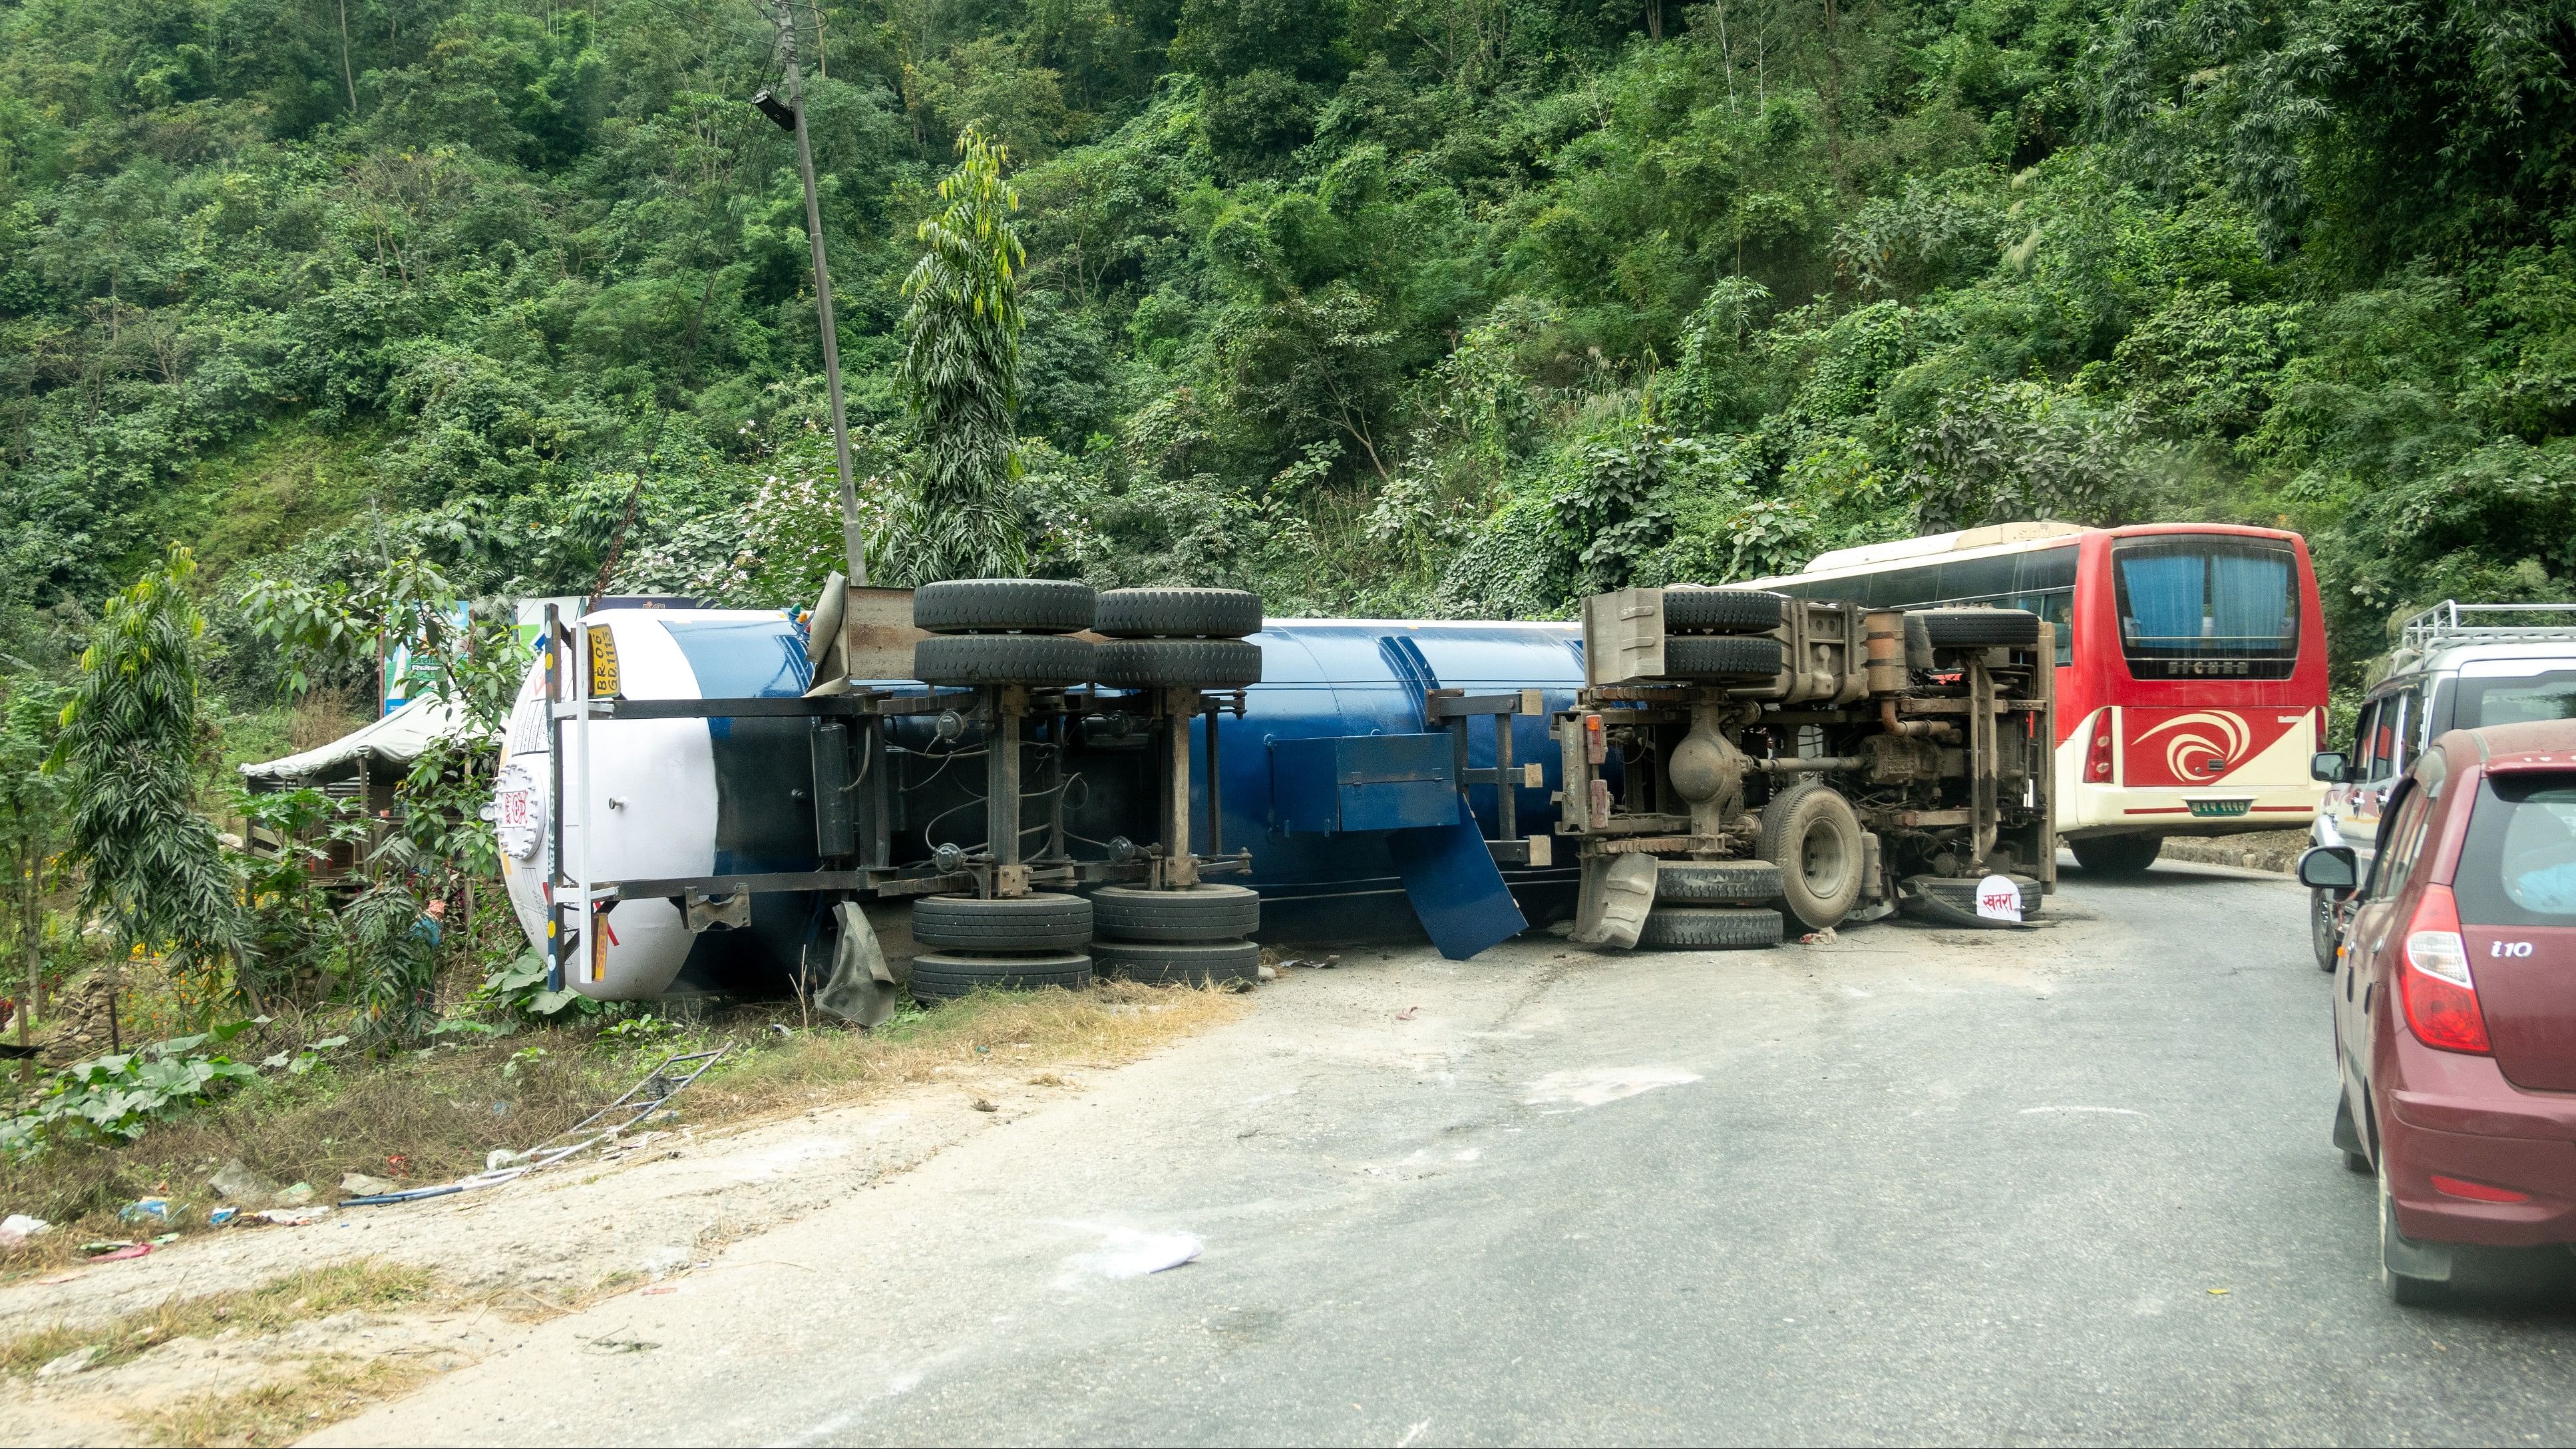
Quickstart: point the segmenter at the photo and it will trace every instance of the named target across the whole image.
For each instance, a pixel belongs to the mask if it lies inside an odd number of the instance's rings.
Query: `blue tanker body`
[[[1244,716],[1219,716],[1225,846],[1251,850],[1250,883],[1264,896],[1265,935],[1297,940],[1349,940],[1419,931],[1383,833],[1285,834],[1277,830],[1270,745],[1276,741],[1337,736],[1415,734],[1431,729],[1424,705],[1429,690],[1448,688],[1483,694],[1540,689],[1548,712],[1569,708],[1583,680],[1579,629],[1575,624],[1340,620],[1274,620],[1252,639],[1263,649],[1263,681],[1247,691]],[[1514,807],[1522,835],[1545,835],[1554,825],[1558,760],[1546,715],[1500,716],[1513,728],[1514,759],[1543,766],[1544,785],[1518,788]],[[1504,875],[1534,922],[1570,910],[1577,872],[1571,867],[1506,869]],[[1499,833],[1495,786],[1472,786],[1469,803],[1487,836]],[[1193,809],[1205,819],[1204,716],[1194,723]],[[1479,720],[1468,732],[1471,769],[1495,764],[1492,728]]]

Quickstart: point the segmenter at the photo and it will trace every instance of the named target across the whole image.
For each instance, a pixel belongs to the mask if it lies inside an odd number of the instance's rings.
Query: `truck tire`
[[[1115,687],[1194,686],[1204,688],[1239,688],[1259,683],[1262,677],[1262,647],[1239,639],[1113,639],[1095,646],[1094,683]]]
[[[1759,591],[1684,587],[1663,590],[1664,626],[1669,633],[1760,634],[1779,627],[1784,620],[1787,598],[1781,594]]]
[[[1982,924],[1997,924],[1988,918],[1977,916],[1976,888],[1982,877],[1952,877],[1918,876],[1909,879],[1904,885],[1915,895],[1931,899],[1972,921]],[[2026,920],[2039,913],[2044,897],[2043,887],[2036,879],[2018,875],[2007,875],[2019,891],[2021,912]]]
[[[1260,899],[1256,891],[1238,885],[1201,884],[1185,890],[1156,890],[1126,885],[1099,888],[1092,896],[1092,920],[1097,935],[1114,940],[1177,943],[1232,941],[1255,933],[1259,929]]]
[[[1079,896],[1056,893],[1035,893],[1024,897],[984,899],[969,895],[934,895],[918,899],[911,910],[911,925],[915,940],[923,946],[969,953],[1062,951],[1086,946],[1094,932],[1092,903]]]
[[[1244,590],[1201,588],[1131,588],[1106,591],[1097,596],[1092,626],[1097,633],[1114,638],[1177,638],[1240,639],[1260,631],[1265,617],[1260,595]]]
[[[2038,643],[2040,617],[2028,610],[1972,607],[1947,607],[1913,610],[1906,615],[1910,631],[1919,620],[1924,641],[1933,649],[1977,648],[2002,646],[2031,647]]]
[[[1665,861],[1657,872],[1656,895],[1658,903],[1753,905],[1767,904],[1781,897],[1782,868],[1768,860],[1728,860],[1724,861]]]
[[[919,641],[914,650],[914,677],[935,685],[1011,685],[1062,686],[1091,681],[1094,669],[1094,646],[1085,640],[1042,634],[941,635]]]
[[[2134,876],[2147,870],[2160,853],[2162,836],[2153,834],[2080,837],[2067,842],[2078,863],[2090,874],[2111,877]]]
[[[1096,971],[1105,976],[1152,985],[1221,985],[1258,982],[1261,949],[1250,941],[1178,943],[1117,941],[1096,943],[1092,954]]]
[[[1690,635],[1665,637],[1664,644],[1664,677],[1678,679],[1771,680],[1783,669],[1783,649],[1778,640],[1765,636]]]
[[[944,952],[919,954],[913,958],[909,984],[915,998],[925,1002],[957,998],[978,989],[1010,991],[1060,987],[1071,990],[1087,987],[1092,981],[1092,957],[1082,953],[1061,953],[1015,956],[992,956]]]
[[[2312,951],[2316,965],[2322,972],[2333,973],[2338,965],[2339,932],[2334,919],[2334,897],[2331,891],[2313,889],[2310,916]]]
[[[1690,949],[1746,949],[1778,946],[1783,939],[1784,923],[1779,911],[1763,908],[1658,905],[1649,913],[1638,937],[1639,948]]]
[[[937,634],[1023,633],[1068,634],[1091,628],[1095,596],[1090,586],[1076,581],[1019,578],[953,580],[924,585],[915,591],[913,602],[914,627]]]
[[[1822,782],[1808,779],[1775,794],[1761,813],[1756,855],[1781,867],[1780,902],[1785,910],[1812,931],[1836,925],[1855,905],[1863,888],[1864,846],[1858,819],[1847,801],[1833,788]]]

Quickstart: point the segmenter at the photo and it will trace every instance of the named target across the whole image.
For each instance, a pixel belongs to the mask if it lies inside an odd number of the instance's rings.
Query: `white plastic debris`
[[[1596,1107],[1663,1087],[1690,1084],[1702,1079],[1695,1073],[1679,1068],[1646,1066],[1642,1067],[1602,1067],[1552,1073],[1532,1083],[1524,1102],[1533,1106],[1567,1102],[1577,1107]]]
[[[51,1360],[38,1368],[35,1375],[39,1380],[72,1376],[88,1370],[103,1353],[103,1346],[94,1344],[79,1348]]]
[[[244,1209],[255,1210],[276,1204],[282,1190],[278,1184],[253,1170],[236,1157],[227,1161],[209,1178],[209,1183],[221,1197]]]
[[[51,1224],[45,1220],[24,1214],[11,1214],[0,1220],[0,1246],[16,1246],[49,1229]]]
[[[1057,1280],[1060,1287],[1071,1286],[1085,1278],[1130,1279],[1164,1271],[1193,1261],[1204,1249],[1203,1241],[1188,1233],[1148,1233],[1126,1228],[1105,1229],[1101,1248],[1065,1259],[1065,1274]]]

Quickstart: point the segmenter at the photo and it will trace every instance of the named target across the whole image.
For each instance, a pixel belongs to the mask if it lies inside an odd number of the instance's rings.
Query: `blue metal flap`
[[[1322,737],[1272,741],[1270,747],[1275,830],[1284,834],[1392,830],[1445,825],[1457,817],[1459,799],[1450,737],[1444,733]]]
[[[1389,836],[1389,847],[1417,916],[1444,958],[1464,960],[1527,929],[1527,921],[1515,903],[1478,826],[1460,798],[1450,824],[1400,830]]]

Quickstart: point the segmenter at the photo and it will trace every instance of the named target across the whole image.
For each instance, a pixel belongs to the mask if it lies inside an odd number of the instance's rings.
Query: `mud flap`
[[[903,991],[860,904],[846,900],[835,907],[835,947],[830,975],[815,999],[816,1006],[830,1014],[869,1028],[891,1016],[904,999]]]
[[[1473,816],[1467,812],[1463,796],[1459,802],[1460,820],[1448,825],[1390,831],[1387,843],[1418,919],[1444,958],[1462,961],[1527,929],[1527,921],[1513,899]]]
[[[1584,857],[1577,915],[1571,939],[1579,944],[1612,946],[1626,950],[1635,946],[1655,899],[1659,866],[1658,858],[1641,853],[1628,853],[1611,856],[1596,855]]]

